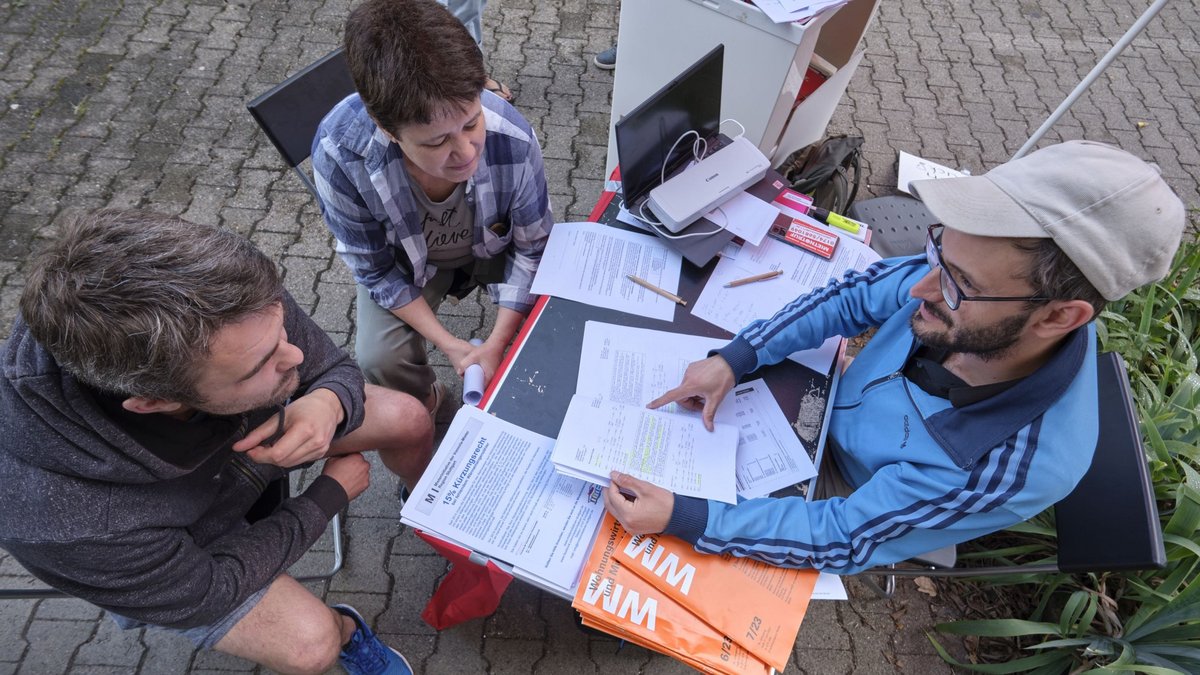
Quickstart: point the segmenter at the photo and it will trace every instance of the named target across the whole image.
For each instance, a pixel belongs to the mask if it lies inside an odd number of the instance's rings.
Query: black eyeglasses
[[[928,264],[933,269],[940,271],[939,277],[940,289],[949,310],[957,310],[963,301],[1005,301],[1044,302],[1052,299],[1048,297],[1036,295],[1019,297],[1013,296],[967,296],[947,269],[942,259],[941,252],[941,240],[943,225],[935,224],[928,227],[925,249]]]

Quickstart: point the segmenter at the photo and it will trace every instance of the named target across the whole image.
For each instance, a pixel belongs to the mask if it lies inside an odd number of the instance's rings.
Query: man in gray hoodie
[[[358,453],[377,449],[384,464],[412,486],[426,466],[432,447],[431,420],[420,402],[404,394],[366,385],[354,362],[332,343],[283,288],[274,264],[244,238],[224,230],[141,211],[103,211],[75,218],[30,265],[16,321],[3,352],[0,385],[0,545],[41,581],[108,610],[122,627],[157,626],[183,633],[199,646],[237,655],[281,672],[323,672],[339,659],[351,673],[410,673],[404,658],[381,643],[351,607],[327,607],[285,572],[322,534],[328,520],[368,487],[368,462]],[[251,524],[244,517],[269,482],[318,459],[326,459],[320,477],[270,515]]]

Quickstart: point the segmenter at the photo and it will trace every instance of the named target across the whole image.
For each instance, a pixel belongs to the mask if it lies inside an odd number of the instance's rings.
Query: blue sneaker
[[[339,657],[339,664],[351,675],[412,675],[413,671],[405,658],[398,652],[382,643],[356,611],[348,605],[339,604],[332,606],[334,610],[351,618],[357,627],[348,644],[343,647]]]
[[[606,70],[612,70],[616,68],[617,54],[617,46],[615,45],[597,54],[593,59],[593,63],[599,68]]]

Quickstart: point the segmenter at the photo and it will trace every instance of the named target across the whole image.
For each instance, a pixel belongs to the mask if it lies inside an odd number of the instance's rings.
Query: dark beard
[[[1021,337],[1030,312],[1008,317],[988,326],[968,329],[955,329],[953,321],[948,318],[940,306],[926,305],[926,311],[947,323],[947,328],[943,331],[930,330],[917,312],[910,317],[910,325],[914,334],[923,343],[935,349],[944,350],[950,353],[971,354],[985,361],[1001,359]]]

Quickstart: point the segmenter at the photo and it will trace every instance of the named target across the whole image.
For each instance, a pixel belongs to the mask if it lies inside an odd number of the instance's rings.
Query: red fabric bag
[[[423,620],[437,630],[449,628],[469,620],[488,616],[495,612],[502,596],[514,577],[489,560],[485,567],[469,560],[469,550],[414,529],[415,533],[452,564],[452,568],[434,593],[421,615]]]

